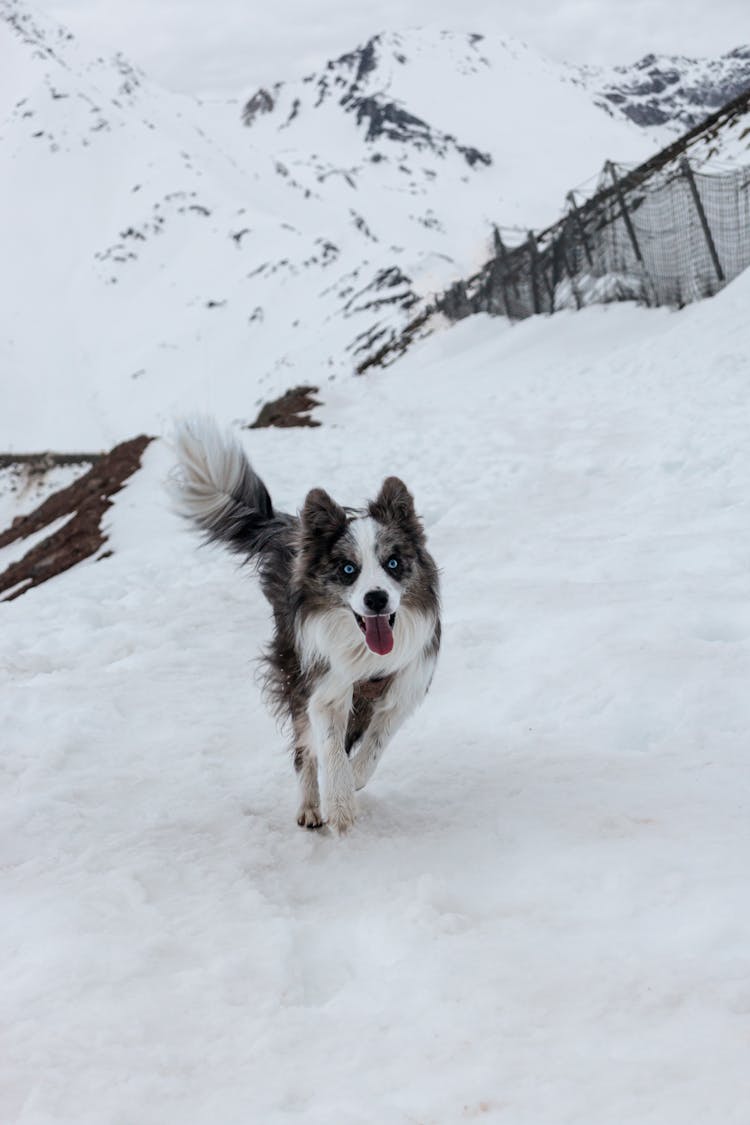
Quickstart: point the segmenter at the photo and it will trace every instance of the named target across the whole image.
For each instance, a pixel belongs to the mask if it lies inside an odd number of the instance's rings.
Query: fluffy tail
[[[230,435],[221,433],[215,423],[208,419],[185,421],[178,428],[175,442],[179,461],[170,474],[169,489],[178,512],[195,523],[204,533],[207,540],[223,543],[232,550],[252,558],[260,556],[282,528],[287,528],[294,521],[294,517],[274,511],[270,495],[262,480],[253,470],[240,444]]]

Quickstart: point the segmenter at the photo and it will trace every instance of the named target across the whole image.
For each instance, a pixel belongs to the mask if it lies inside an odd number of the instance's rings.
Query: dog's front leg
[[[350,762],[345,749],[345,738],[352,697],[351,687],[344,692],[335,692],[324,682],[312,695],[308,710],[311,730],[315,744],[323,796],[324,814],[330,827],[340,833],[347,831],[354,823],[356,816],[356,803],[354,781]]]
[[[386,747],[403,723],[423,699],[429,687],[434,670],[435,658],[433,653],[424,655],[397,675],[380,701],[375,705],[371,720],[351,761],[353,777],[356,790],[363,789],[372,776]]]

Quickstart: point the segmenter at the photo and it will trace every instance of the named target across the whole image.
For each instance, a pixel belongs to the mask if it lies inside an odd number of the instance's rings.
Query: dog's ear
[[[415,510],[413,498],[406,486],[399,478],[394,476],[386,478],[376,499],[369,504],[369,515],[380,523],[393,523],[413,533],[422,533],[421,524]]]
[[[301,512],[301,520],[304,531],[311,535],[331,536],[340,531],[345,527],[347,520],[346,512],[323,489],[315,488],[308,493]]]

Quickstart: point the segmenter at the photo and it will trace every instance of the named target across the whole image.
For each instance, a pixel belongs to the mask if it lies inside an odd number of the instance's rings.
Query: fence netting
[[[480,310],[516,319],[599,302],[632,299],[648,305],[682,305],[713,294],[750,265],[750,167],[711,174],[694,170],[685,154],[662,167],[628,169],[608,163],[601,175],[594,196],[578,205],[571,193],[568,211],[557,224],[517,245],[507,247],[497,229],[494,238],[494,253],[482,270],[468,281],[457,283],[438,300],[437,307],[455,320]]]

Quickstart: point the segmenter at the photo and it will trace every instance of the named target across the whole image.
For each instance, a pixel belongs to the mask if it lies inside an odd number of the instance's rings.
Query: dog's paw
[[[302,806],[298,812],[297,823],[300,827],[304,827],[310,829],[316,829],[322,827],[324,823],[320,810],[317,806]]]
[[[344,834],[352,828],[356,819],[356,802],[352,794],[351,799],[337,799],[330,803],[328,808],[327,823],[329,827],[340,835]]]

